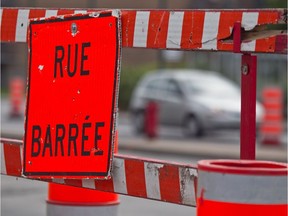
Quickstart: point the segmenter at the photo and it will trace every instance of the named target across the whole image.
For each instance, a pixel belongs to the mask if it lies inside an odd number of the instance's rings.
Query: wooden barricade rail
[[[287,28],[285,31],[285,24],[287,24],[287,11],[283,9],[255,9],[249,10],[245,9],[241,10],[235,10],[121,10],[122,32],[122,46],[130,48],[149,48],[162,49],[208,51],[233,51],[233,29],[235,23],[241,23],[242,28],[241,33],[242,38],[241,51],[252,53],[276,53],[283,54],[287,53]],[[59,15],[83,13],[97,11],[97,9],[59,9],[25,8],[3,8],[0,10],[1,24],[1,42],[26,42],[27,36],[27,28],[28,20],[32,18],[56,16]]]

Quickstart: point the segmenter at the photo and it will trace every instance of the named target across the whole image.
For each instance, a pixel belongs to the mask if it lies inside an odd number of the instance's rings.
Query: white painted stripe
[[[147,45],[148,26],[149,21],[150,13],[149,11],[137,11],[136,15],[135,26],[134,34],[133,45],[135,47],[146,47]]]
[[[65,182],[65,180],[60,178],[56,178],[52,179],[52,182],[60,184],[64,184]]]
[[[112,170],[112,174],[114,189],[114,191],[118,193],[127,194],[126,176],[125,167],[125,163],[124,159],[116,158],[115,158],[113,162]]]
[[[269,176],[259,175],[255,176],[251,175],[229,174],[207,172],[200,170],[198,172],[198,179],[197,194],[198,198],[201,194],[201,191],[204,191],[204,198],[208,200],[246,204],[283,204],[287,203],[287,176]]]
[[[183,24],[184,12],[175,12],[171,11],[170,13],[169,20],[167,38],[166,43],[166,47],[169,48],[174,48],[179,49],[181,46],[181,42],[182,30]]]
[[[146,187],[147,195],[148,198],[160,200],[161,198],[160,190],[159,177],[159,169],[163,167],[163,164],[158,164],[146,162],[144,163],[145,179],[145,183]]]
[[[182,204],[191,205],[196,204],[196,194],[194,184],[195,179],[197,179],[197,171],[196,169],[180,167],[179,170],[180,189],[182,200]]]
[[[76,10],[75,9],[74,14],[83,14],[87,13],[87,10]]]
[[[253,40],[249,42],[242,42],[241,45],[241,51],[255,51],[256,45],[256,40]]]
[[[246,31],[252,30],[257,24],[258,22],[259,13],[257,12],[243,12],[242,17],[241,24],[241,28],[242,26],[245,30]]]
[[[46,18],[54,16],[57,16],[58,10],[46,10],[45,15]]]
[[[1,143],[1,174],[7,174],[6,165],[5,158],[4,149],[4,145],[5,144]]]
[[[243,27],[246,31],[251,30],[257,25],[258,21],[259,13],[257,12],[243,12],[242,16],[241,27]],[[253,40],[249,42],[242,42],[241,45],[241,51],[255,51],[256,45],[256,40]]]
[[[121,14],[121,10],[115,9],[113,9],[112,12],[112,16],[119,18],[120,18]]]
[[[217,48],[217,39],[219,24],[220,16],[220,12],[206,12],[205,14],[203,31],[202,42],[202,49],[207,49],[216,50]]]
[[[29,14],[29,10],[27,10],[19,9],[18,12],[16,27],[15,41],[18,42],[24,42],[26,41],[27,31],[28,22]]]
[[[96,189],[95,184],[95,180],[91,179],[83,179],[82,182],[82,186],[85,188]]]

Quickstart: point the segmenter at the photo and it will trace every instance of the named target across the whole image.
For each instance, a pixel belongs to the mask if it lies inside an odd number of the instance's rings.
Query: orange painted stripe
[[[128,160],[126,161],[125,162],[125,168],[126,178],[127,192],[133,196],[136,196],[147,197],[146,186],[145,182],[144,165],[143,161],[138,161]],[[138,180],[136,182],[135,180],[135,176],[137,176]]]
[[[186,49],[194,49],[201,48],[202,46],[202,39],[204,23],[205,13],[204,11],[200,11],[188,12],[188,11],[184,13],[183,26],[182,31],[181,48]]]
[[[57,15],[63,15],[70,14],[74,14],[74,10],[68,9],[60,9],[62,10],[58,10]]]
[[[265,52],[269,51],[274,52],[276,47],[275,48],[276,42],[276,37],[274,36],[271,37],[263,39],[260,39],[256,41],[256,47],[255,49],[260,52]],[[279,13],[277,12],[261,12],[263,13],[259,13],[258,22],[259,25],[264,24],[270,24],[277,23],[279,19]]]
[[[95,181],[95,188],[98,190],[110,192],[113,192],[114,191],[113,180],[111,179],[107,179],[109,180],[101,181]]]
[[[36,9],[30,9],[29,18],[30,19],[42,17],[45,17],[46,10],[44,9],[40,9],[34,10]]]
[[[167,35],[168,29],[169,15],[169,11],[151,11],[150,13],[150,17],[148,27],[147,46],[149,48],[165,48],[166,46]]]
[[[221,40],[229,37],[230,36],[232,36],[234,24],[237,22],[241,22],[242,16],[242,12],[236,12],[228,11],[226,12],[221,12],[220,19],[219,27],[217,48],[221,50],[229,51],[233,50],[233,38],[231,37],[231,42],[229,43],[221,41]]]
[[[123,11],[122,14],[122,43],[123,47],[133,47],[133,42],[135,25],[136,13],[136,11]]]
[[[13,9],[5,10],[5,8],[2,12],[2,16],[1,31],[1,41],[13,41],[14,43],[15,39],[16,27],[18,13],[18,9]]]
[[[159,169],[159,182],[160,188],[161,200],[167,200],[165,201],[176,203],[180,201],[178,200],[181,200],[180,186],[179,179],[179,172],[178,167],[169,165],[164,165],[163,168]],[[173,176],[169,175],[169,173],[173,173],[174,174]],[[169,189],[169,190],[167,189],[168,187]]]
[[[20,153],[20,149],[19,146],[13,145],[4,145],[4,150],[6,169],[7,175],[20,176],[21,176],[22,169]]]

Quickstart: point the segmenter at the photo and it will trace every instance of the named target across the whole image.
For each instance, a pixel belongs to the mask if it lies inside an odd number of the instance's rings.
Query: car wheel
[[[195,116],[190,116],[184,120],[184,125],[183,132],[185,136],[192,137],[199,137],[203,136],[204,132],[199,122]]]
[[[133,120],[132,124],[134,125],[134,129],[136,133],[140,134],[144,133],[144,118],[145,120],[144,113],[142,112],[137,112],[133,114]]]

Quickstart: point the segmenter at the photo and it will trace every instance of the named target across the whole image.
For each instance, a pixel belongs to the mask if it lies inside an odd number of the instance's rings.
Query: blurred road
[[[181,128],[166,128],[160,127],[158,139],[150,140],[143,136],[136,136],[131,125],[129,114],[122,112],[119,115],[119,122],[118,126],[119,136],[119,153],[124,154],[151,158],[184,163],[196,164],[200,159],[225,158],[239,158],[239,130],[210,132],[204,137],[200,139],[188,139],[182,136]],[[1,176],[1,212],[3,216],[46,216],[47,183],[15,178],[7,176]],[[121,203],[119,207],[119,216],[133,216],[137,211],[137,216],[151,215],[163,215],[167,216],[184,215],[196,215],[194,208],[172,204],[125,196],[121,196]],[[13,119],[9,118],[9,101],[5,98],[1,100],[1,137],[14,138],[22,139],[24,131],[24,115],[18,119]],[[261,159],[277,161],[287,162],[287,134],[285,129],[282,139],[282,144],[278,146],[264,146],[258,143],[257,146],[257,159]],[[22,111],[24,114],[24,103]]]
[[[162,140],[167,140],[181,142],[197,143],[229,144],[230,145],[239,145],[240,141],[239,137],[240,132],[236,129],[227,130],[211,131],[207,132],[206,136],[197,139],[189,138],[183,136],[181,128],[173,127],[159,127],[158,132],[158,137]],[[9,117],[10,108],[9,101],[5,98],[1,98],[1,132],[2,136],[11,137],[22,139],[22,135],[24,134],[24,114],[25,106],[23,103],[21,111],[23,116],[17,119]],[[124,140],[128,139],[132,139],[136,138],[145,139],[145,137],[140,137],[135,134],[132,126],[130,117],[128,112],[120,112],[119,115],[118,124],[119,136]],[[283,135],[281,138],[281,142],[283,146],[287,146],[287,128],[285,128]],[[287,121],[283,124],[287,127]]]

